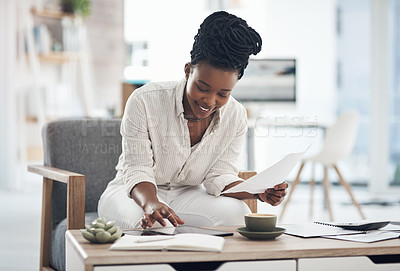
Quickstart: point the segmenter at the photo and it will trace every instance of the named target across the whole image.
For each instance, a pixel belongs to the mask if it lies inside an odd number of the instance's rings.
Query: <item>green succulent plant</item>
[[[76,14],[85,17],[89,15],[90,13],[90,1],[88,0],[60,0],[61,6],[63,11],[69,13]]]
[[[86,224],[85,229],[81,229],[81,233],[84,238],[89,241],[93,243],[111,243],[115,241],[122,236],[122,231],[117,225],[116,227],[114,221],[107,221],[103,218],[95,218],[90,225]]]

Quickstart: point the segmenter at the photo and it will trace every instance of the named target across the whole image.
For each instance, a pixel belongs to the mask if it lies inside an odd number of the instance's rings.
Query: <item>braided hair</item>
[[[262,40],[259,34],[252,28],[248,25],[246,21],[236,16],[223,11],[218,11],[208,16],[201,25],[194,39],[193,47],[191,51],[191,64],[194,65],[204,60],[213,66],[225,70],[234,70],[238,71],[238,80],[242,77],[247,66],[249,57],[252,53],[255,55],[260,52],[262,44]]]

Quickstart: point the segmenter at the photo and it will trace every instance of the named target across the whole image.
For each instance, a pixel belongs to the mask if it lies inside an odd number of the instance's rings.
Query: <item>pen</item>
[[[150,237],[144,237],[140,239],[136,240],[136,243],[144,243],[149,242],[160,241],[172,239],[176,236],[152,236]]]

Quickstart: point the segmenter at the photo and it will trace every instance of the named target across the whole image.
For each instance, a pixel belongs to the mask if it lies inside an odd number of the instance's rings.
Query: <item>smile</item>
[[[200,106],[200,104],[196,102],[195,102],[200,112],[204,114],[207,113],[211,112],[212,111],[217,107],[215,106],[211,108],[207,108]]]
[[[197,106],[202,110],[200,111],[208,112],[212,109],[207,109],[199,105]]]

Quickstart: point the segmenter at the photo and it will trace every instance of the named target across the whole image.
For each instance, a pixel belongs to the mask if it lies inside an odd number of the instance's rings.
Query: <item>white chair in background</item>
[[[325,202],[329,212],[330,220],[333,221],[333,214],[330,201],[330,185],[328,177],[328,168],[331,167],[336,171],[339,179],[339,184],[343,186],[349,194],[352,201],[363,219],[366,218],[359,204],[354,197],[349,183],[345,181],[337,166],[337,162],[349,155],[354,147],[355,140],[357,135],[359,114],[355,111],[351,111],[341,114],[333,125],[326,130],[324,144],[320,152],[315,156],[304,159],[301,164],[296,177],[292,184],[287,198],[283,204],[279,219],[282,219],[293,192],[300,181],[300,175],[306,162],[312,162],[312,177],[310,183],[310,219],[313,215],[313,197],[315,184],[314,171],[314,167],[316,163],[322,163],[324,170],[324,177],[322,182],[324,187],[325,198]]]

